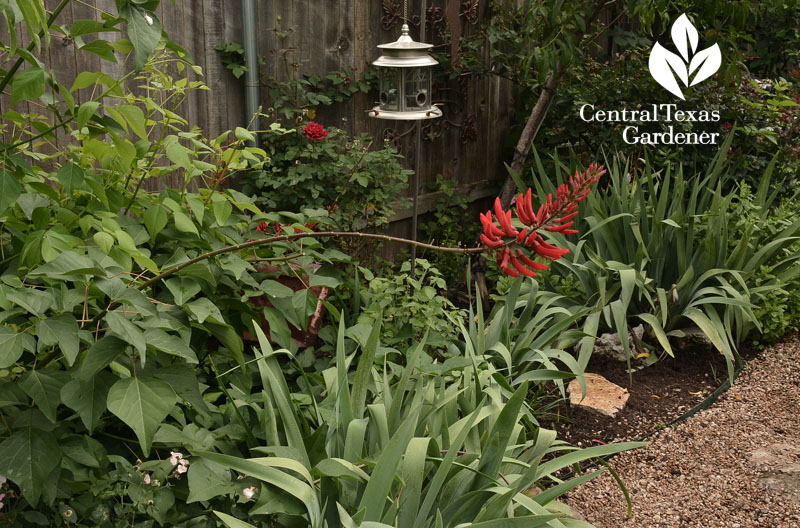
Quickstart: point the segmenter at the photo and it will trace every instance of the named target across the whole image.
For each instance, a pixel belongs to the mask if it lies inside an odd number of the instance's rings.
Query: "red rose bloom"
[[[326,138],[328,133],[323,126],[314,122],[310,122],[305,126],[301,128],[306,134],[307,138],[311,140],[322,140]]]

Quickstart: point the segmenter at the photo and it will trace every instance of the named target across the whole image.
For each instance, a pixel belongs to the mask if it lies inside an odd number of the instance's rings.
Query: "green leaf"
[[[173,389],[165,382],[153,379],[128,378],[117,381],[108,392],[107,405],[108,409],[132,429],[136,434],[145,456],[149,456],[152,439],[158,427],[172,409],[178,398]]]
[[[266,279],[260,283],[260,290],[270,297],[277,298],[281,298],[292,297],[294,293],[292,289],[274,280]]]
[[[144,336],[147,344],[160,351],[169,354],[180,357],[191,363],[198,363],[197,357],[193,350],[181,339],[175,335],[171,335],[158,328],[151,328],[145,331]]]
[[[178,137],[174,135],[170,135],[165,138],[163,142],[165,152],[169,160],[179,166],[187,170],[191,170],[191,164],[188,152],[188,149],[181,145]]]
[[[117,312],[108,312],[104,318],[110,330],[126,342],[134,346],[139,354],[144,356],[146,352],[146,341],[143,333],[141,329],[130,321],[123,315]]]
[[[79,328],[76,320],[74,316],[65,313],[54,317],[45,318],[39,321],[36,327],[36,332],[38,339],[38,352],[52,345],[58,344],[69,366],[73,365],[78,355],[80,342],[78,336]]]
[[[204,326],[228,349],[243,370],[245,364],[243,354],[243,342],[240,334],[236,331],[228,324],[216,324],[207,322]]]
[[[11,366],[23,355],[23,346],[22,335],[3,325],[0,329],[0,370]]]
[[[176,228],[180,231],[186,233],[192,233],[196,235],[200,235],[193,221],[183,212],[175,211],[173,214]]]
[[[320,461],[315,467],[312,473],[318,476],[323,476],[339,478],[344,477],[349,477],[358,480],[368,481],[370,477],[366,472],[351,462],[338,458],[327,458]]]
[[[96,54],[97,55],[105,60],[113,63],[117,63],[116,57],[114,54],[114,47],[107,41],[102,39],[98,39],[80,46],[78,49]]]
[[[8,207],[14,204],[21,194],[23,189],[23,187],[14,176],[4,170],[0,170],[0,214],[4,213]]]
[[[161,204],[154,204],[145,211],[143,215],[143,219],[149,233],[151,242],[154,242],[156,237],[160,232],[168,223],[168,216],[166,207]]]
[[[186,304],[185,306],[197,320],[201,324],[210,317],[213,322],[223,323],[224,319],[219,310],[208,298],[203,297],[201,298]]]
[[[106,335],[95,342],[87,352],[79,368],[78,374],[78,378],[84,380],[89,380],[99,372],[109,365],[120,353],[124,352],[127,347],[127,343],[111,335]]]
[[[255,136],[249,131],[241,127],[236,127],[234,133],[237,139],[244,141],[251,141],[251,142],[255,141]]]
[[[197,375],[188,365],[178,363],[158,370],[154,374],[155,377],[168,383],[178,395],[182,399],[195,409],[208,415],[209,409],[201,393],[201,387],[198,381]]]
[[[365,521],[380,521],[387,498],[402,458],[410,441],[414,434],[421,406],[417,406],[411,410],[409,415],[403,422],[387,444],[382,450],[364,492],[358,509],[366,507]]]
[[[75,79],[71,88],[70,87],[70,92],[86,88],[93,85],[98,82],[102,82],[105,80],[103,72],[90,72],[86,71],[78,74]]]
[[[82,20],[76,20],[71,26],[70,33],[73,37],[91,33],[96,33],[102,31],[108,31],[104,23],[93,20],[84,19]]]
[[[60,395],[63,403],[78,414],[89,433],[93,432],[106,408],[107,397],[113,376],[99,374],[89,378],[88,380],[74,379],[65,384],[61,389]]]
[[[223,226],[232,213],[232,206],[229,201],[225,200],[223,201],[215,201],[213,204],[213,212],[218,225]]]
[[[62,279],[73,279],[78,275],[106,276],[106,271],[94,261],[83,254],[72,251],[65,251],[49,262],[32,271],[27,275],[36,277],[43,276],[47,278]]]
[[[11,82],[11,105],[13,106],[22,101],[37,99],[45,93],[46,85],[46,76],[44,71],[40,68],[30,68],[24,70],[18,71],[14,76]]]
[[[135,54],[135,68],[140,71],[158,44],[162,32],[160,22],[154,13],[146,11],[138,7],[129,4],[123,7],[119,12],[120,16],[127,21],[127,31],[128,37],[134,48]]]
[[[53,302],[53,296],[51,292],[46,290],[38,290],[30,288],[25,288],[12,291],[6,295],[7,299],[12,302],[23,308],[30,313],[36,316],[40,316],[52,306]]]
[[[189,491],[187,503],[209,500],[220,495],[227,495],[238,488],[231,483],[231,473],[228,468],[220,464],[210,461],[204,459],[200,459],[190,465],[188,472],[188,481]]]
[[[145,117],[143,111],[138,106],[132,105],[123,105],[116,108],[126,119],[132,131],[138,135],[142,139],[147,139],[147,132],[145,126]]]
[[[99,101],[89,101],[80,105],[78,109],[77,116],[77,125],[79,129],[84,127],[93,116],[100,105]]]
[[[177,277],[165,281],[165,285],[172,295],[176,305],[181,306],[188,302],[193,297],[200,292],[201,288],[197,281],[190,277]]]
[[[321,508],[315,491],[309,484],[282,471],[264,464],[262,459],[244,459],[228,455],[202,451],[192,453],[200,457],[223,465],[238,472],[243,473],[277,487],[286,493],[293,496],[303,502],[307,510],[311,526],[319,526],[321,522]]]
[[[22,375],[19,381],[19,386],[26,394],[32,398],[36,405],[51,422],[55,423],[57,418],[57,408],[60,403],[60,392],[64,382],[53,375],[54,371],[31,370]]]
[[[0,473],[18,486],[27,500],[33,507],[37,506],[44,487],[51,472],[59,465],[61,458],[61,452],[58,444],[55,435],[37,430],[30,427],[16,432],[0,444]]]
[[[255,526],[248,523],[235,518],[227,514],[217,511],[212,512],[229,528],[256,528]]]
[[[372,327],[372,328],[359,360],[354,378],[351,394],[351,398],[353,407],[353,413],[356,418],[362,418],[364,411],[368,387],[371,377],[374,360],[379,344],[382,317],[379,313],[376,323]]]
[[[114,245],[115,241],[114,237],[108,233],[104,232],[97,232],[92,237],[96,244],[102,249],[104,253],[109,254]]]
[[[659,342],[665,351],[672,357],[674,357],[674,355],[666,334],[658,318],[652,314],[648,313],[642,313],[637,315],[639,318],[650,326]]]

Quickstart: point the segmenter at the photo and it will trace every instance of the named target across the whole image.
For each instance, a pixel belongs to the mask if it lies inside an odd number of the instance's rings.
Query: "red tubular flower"
[[[267,223],[263,221],[261,221],[257,227],[256,230],[262,233],[267,234],[269,229],[269,227]]]
[[[518,220],[526,227],[519,231],[512,223],[512,210],[504,211],[498,197],[494,205],[494,214],[499,226],[495,223],[491,210],[481,214],[480,218],[484,231],[480,236],[481,241],[489,250],[497,250],[496,260],[503,272],[517,278],[520,274],[531,277],[536,277],[536,271],[547,269],[547,265],[538,263],[530,258],[520,249],[510,249],[514,244],[529,249],[532,254],[548,260],[557,260],[568,254],[570,250],[547,243],[537,231],[541,229],[566,235],[577,234],[577,230],[572,228],[577,213],[578,203],[587,197],[591,187],[607,171],[600,165],[593,163],[582,173],[576,171],[569,179],[569,183],[560,185],[554,194],[549,194],[544,204],[540,205],[535,215],[532,200],[532,192],[530,188],[516,197],[514,207]]]
[[[306,137],[310,140],[323,140],[327,137],[328,133],[323,126],[317,123],[313,122],[309,122],[306,126],[300,128],[306,133]]]

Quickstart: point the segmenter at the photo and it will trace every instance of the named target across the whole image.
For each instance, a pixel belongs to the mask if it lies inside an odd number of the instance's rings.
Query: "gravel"
[[[652,437],[649,446],[616,456],[611,461],[629,490],[633,504],[632,518],[627,518],[627,507],[622,493],[610,475],[604,474],[573,491],[565,500],[581,518],[600,528],[655,528],[702,527],[725,528],[800,528],[800,368],[800,339],[794,337],[783,343],[770,347],[748,365],[732,387],[710,408]]]

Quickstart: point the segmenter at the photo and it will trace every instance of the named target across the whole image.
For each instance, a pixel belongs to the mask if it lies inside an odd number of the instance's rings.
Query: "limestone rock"
[[[627,357],[618,333],[605,333],[596,338],[593,355],[599,357],[604,357],[623,362],[627,361]],[[644,329],[643,325],[639,325],[633,328],[634,333],[640,340],[644,334]],[[632,357],[636,356],[634,348],[633,340],[629,334],[629,346]]]
[[[601,375],[587,373],[583,375],[586,383],[586,396],[584,397],[578,380],[573,380],[568,387],[569,398],[571,406],[582,409],[592,413],[611,418],[615,417],[618,412],[623,409],[630,395],[625,389],[609,381]]]
[[[713,346],[711,339],[699,328],[695,326],[684,328],[680,330],[684,333],[684,337],[679,337],[674,339],[674,349],[679,350],[684,350],[691,347],[700,346],[705,348],[709,348]]]

